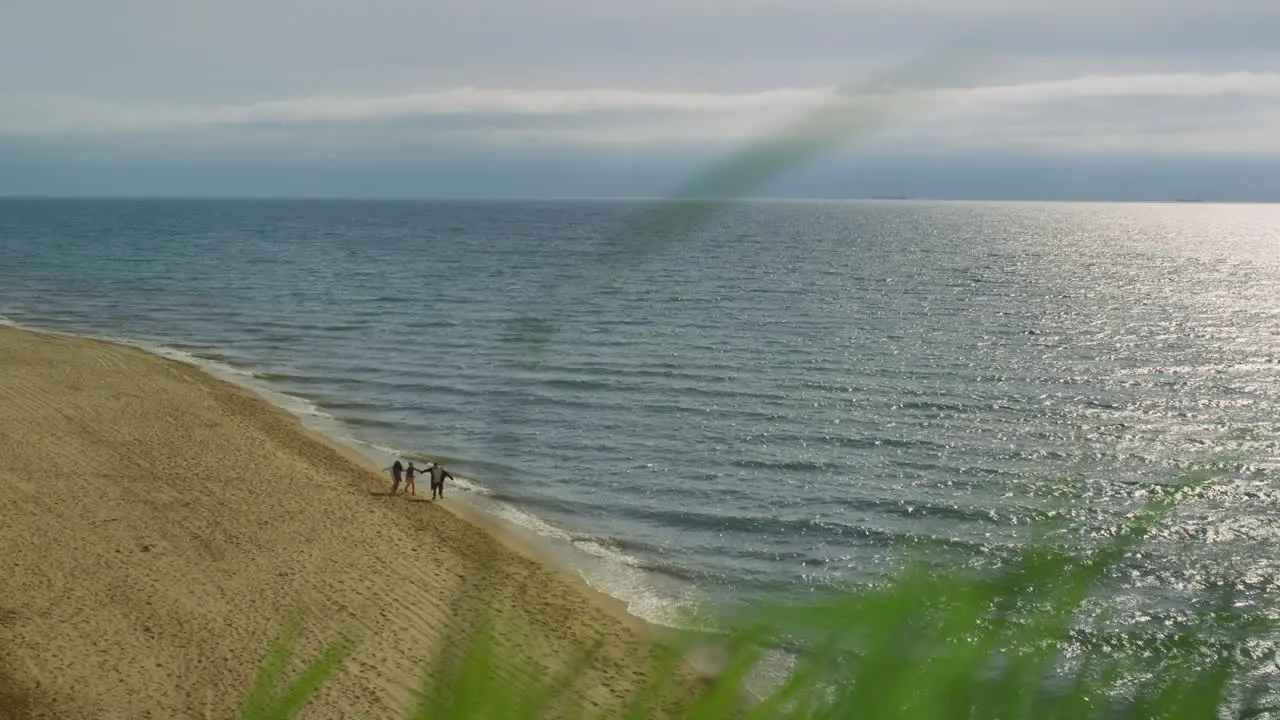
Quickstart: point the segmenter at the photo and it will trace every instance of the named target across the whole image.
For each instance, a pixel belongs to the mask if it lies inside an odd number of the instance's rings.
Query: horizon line
[[[7,193],[0,193],[0,201],[26,200],[167,201],[292,202],[443,203],[451,202],[468,203],[520,202],[529,203],[580,202],[666,202],[671,203],[722,202],[828,202],[939,203],[1028,203],[1081,204],[1154,204],[1263,205],[1280,204],[1280,197],[1274,200],[1215,199],[1190,197],[1127,199],[1048,197],[1040,198],[970,198],[880,195],[856,196],[780,196],[749,197],[593,196],[459,196],[434,195],[412,196],[303,195],[229,195],[218,194],[196,195]]]

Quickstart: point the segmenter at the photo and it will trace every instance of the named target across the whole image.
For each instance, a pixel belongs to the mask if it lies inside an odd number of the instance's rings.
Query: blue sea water
[[[1128,613],[1135,621],[1176,611],[1188,593],[1227,580],[1257,598],[1274,588],[1280,561],[1280,209],[1275,206],[880,202],[740,202],[662,242],[626,231],[645,202],[430,202],[47,200],[0,200],[0,315],[17,324],[129,340],[194,362],[262,390],[321,428],[386,461],[392,454],[439,459],[462,477],[459,496],[553,545],[593,585],[627,600],[637,614],[662,622],[692,591],[727,602],[879,579],[913,558],[945,566],[990,559],[1027,541],[1040,519],[1061,518],[1080,543],[1105,532],[1159,488],[1213,461],[1213,481],[1186,503],[1127,569]]]

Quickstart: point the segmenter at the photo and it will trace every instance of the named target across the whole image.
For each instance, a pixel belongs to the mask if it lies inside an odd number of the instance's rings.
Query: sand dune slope
[[[303,649],[311,651],[343,631],[357,635],[358,650],[303,716],[310,718],[394,718],[409,704],[425,658],[450,631],[464,628],[486,600],[507,621],[503,652],[525,654],[549,671],[568,660],[573,646],[604,637],[605,654],[582,678],[584,701],[608,710],[637,683],[648,640],[635,626],[560,572],[513,550],[439,504],[381,497],[383,479],[350,455],[316,438],[291,417],[247,391],[223,383],[187,366],[126,347],[0,327],[0,662],[7,677],[0,681],[0,698],[31,694],[35,718],[233,718],[265,649],[290,612],[302,607],[306,616]]]

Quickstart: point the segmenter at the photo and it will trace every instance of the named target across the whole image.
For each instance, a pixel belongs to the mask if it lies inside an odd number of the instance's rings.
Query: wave
[[[303,333],[320,332],[330,332],[358,330],[366,326],[362,323],[319,323],[297,322],[286,322],[274,320],[257,318],[246,318],[246,326],[256,329],[281,330],[298,331]]]
[[[734,458],[729,460],[729,464],[735,467],[747,469],[765,469],[780,472],[820,472],[830,470],[840,466],[836,463],[832,463],[819,460],[758,460],[746,458]]]
[[[655,522],[671,527],[718,533],[743,533],[764,538],[837,537],[844,541],[860,540],[878,547],[899,548],[907,546],[948,547],[965,548],[976,552],[990,550],[994,541],[942,536],[912,530],[856,524],[824,518],[781,517],[776,515],[714,514],[679,509],[645,508],[632,507],[624,512],[630,516]],[[745,552],[749,557],[758,552],[733,545],[719,545],[716,552],[732,554]],[[772,557],[774,553],[763,553],[761,557]]]
[[[390,428],[403,426],[403,423],[396,422],[372,418],[342,415],[336,415],[336,419],[348,425],[359,427],[383,427]]]
[[[362,410],[369,411],[378,411],[387,409],[384,404],[364,401],[341,400],[329,399],[315,399],[318,406],[331,411],[351,410],[358,411]]]
[[[253,373],[256,378],[269,382],[282,382],[302,384],[319,384],[329,382],[330,378],[317,375],[310,375],[294,373],[273,371],[262,371]]]

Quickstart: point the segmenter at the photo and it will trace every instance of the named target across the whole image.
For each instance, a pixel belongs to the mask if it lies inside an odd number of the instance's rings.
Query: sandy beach
[[[470,626],[477,612],[488,606],[510,629],[499,641],[501,651],[527,656],[540,671],[555,672],[583,645],[603,639],[602,655],[582,676],[577,699],[607,713],[641,681],[651,635],[616,603],[466,516],[465,508],[437,502],[385,496],[389,482],[361,456],[327,441],[251,392],[208,376],[195,368],[122,345],[0,327],[0,545],[4,548],[0,603],[0,718],[234,718],[268,646],[291,613],[305,617],[301,654],[307,659],[344,632],[359,642],[350,659],[303,713],[305,718],[392,718],[410,706],[427,658],[450,634]]]

